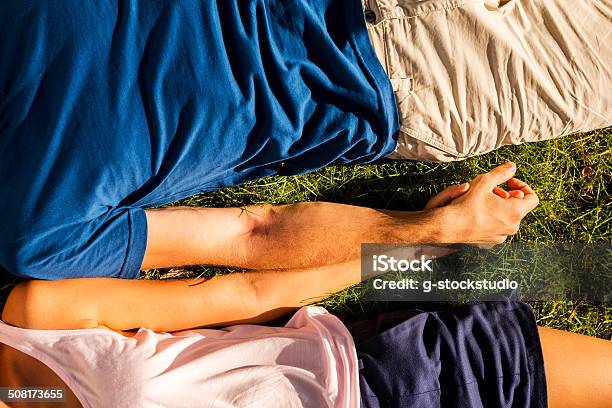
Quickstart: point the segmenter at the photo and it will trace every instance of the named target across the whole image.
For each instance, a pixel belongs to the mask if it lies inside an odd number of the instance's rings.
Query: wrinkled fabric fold
[[[410,311],[402,316],[396,314],[386,319],[384,315],[375,322],[373,335],[364,340],[356,340],[357,354],[360,364],[360,389],[363,407],[372,408],[416,407],[423,408],[454,407],[460,408],[487,407],[513,407],[536,408],[547,406],[546,382],[542,352],[536,322],[530,307],[522,302],[485,302],[437,312]]]
[[[397,148],[390,158],[441,161],[458,160],[488,152],[505,145],[531,142],[612,126],[612,0],[506,0],[367,0],[365,6],[376,14],[376,19],[368,23],[368,30],[378,56],[392,82],[400,112],[401,131]]]

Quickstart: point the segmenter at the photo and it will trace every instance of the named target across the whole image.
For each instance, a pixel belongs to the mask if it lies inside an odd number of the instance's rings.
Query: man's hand
[[[512,177],[516,170],[516,164],[509,162],[496,168],[485,174],[478,176],[469,183],[449,187],[431,199],[424,209],[437,209],[445,213],[446,224],[450,230],[445,234],[450,242],[479,243],[500,243],[505,241],[509,235],[513,235],[518,231],[521,220],[538,205],[539,200],[536,194],[526,183]],[[498,186],[505,182],[508,187],[507,191]]]

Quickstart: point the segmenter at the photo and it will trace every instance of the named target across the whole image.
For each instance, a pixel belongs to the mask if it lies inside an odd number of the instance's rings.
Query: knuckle
[[[475,183],[485,181],[488,174],[488,173],[486,174],[480,174],[476,176],[473,180]]]

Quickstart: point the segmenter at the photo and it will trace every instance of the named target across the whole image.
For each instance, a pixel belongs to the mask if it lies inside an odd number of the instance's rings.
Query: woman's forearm
[[[71,329],[103,327],[118,331],[124,331],[145,327],[158,331],[178,331],[196,327],[217,326],[242,323],[261,323],[275,318],[292,310],[359,282],[360,278],[359,260],[316,268],[278,271],[273,270],[226,274],[209,279],[173,280],[128,280],[105,278],[83,279],[73,279],[58,281],[32,281],[21,283],[11,292],[2,316],[4,321],[15,326],[38,329]]]

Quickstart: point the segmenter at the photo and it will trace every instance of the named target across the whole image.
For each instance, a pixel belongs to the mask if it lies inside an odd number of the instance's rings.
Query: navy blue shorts
[[[453,309],[435,312],[405,311],[382,315],[374,321],[354,325],[351,329],[356,339],[360,370],[360,386],[363,407],[419,407],[547,407],[545,375],[542,352],[536,322],[530,307],[523,303],[514,301],[476,303]],[[369,332],[370,336],[363,340],[358,340]]]

